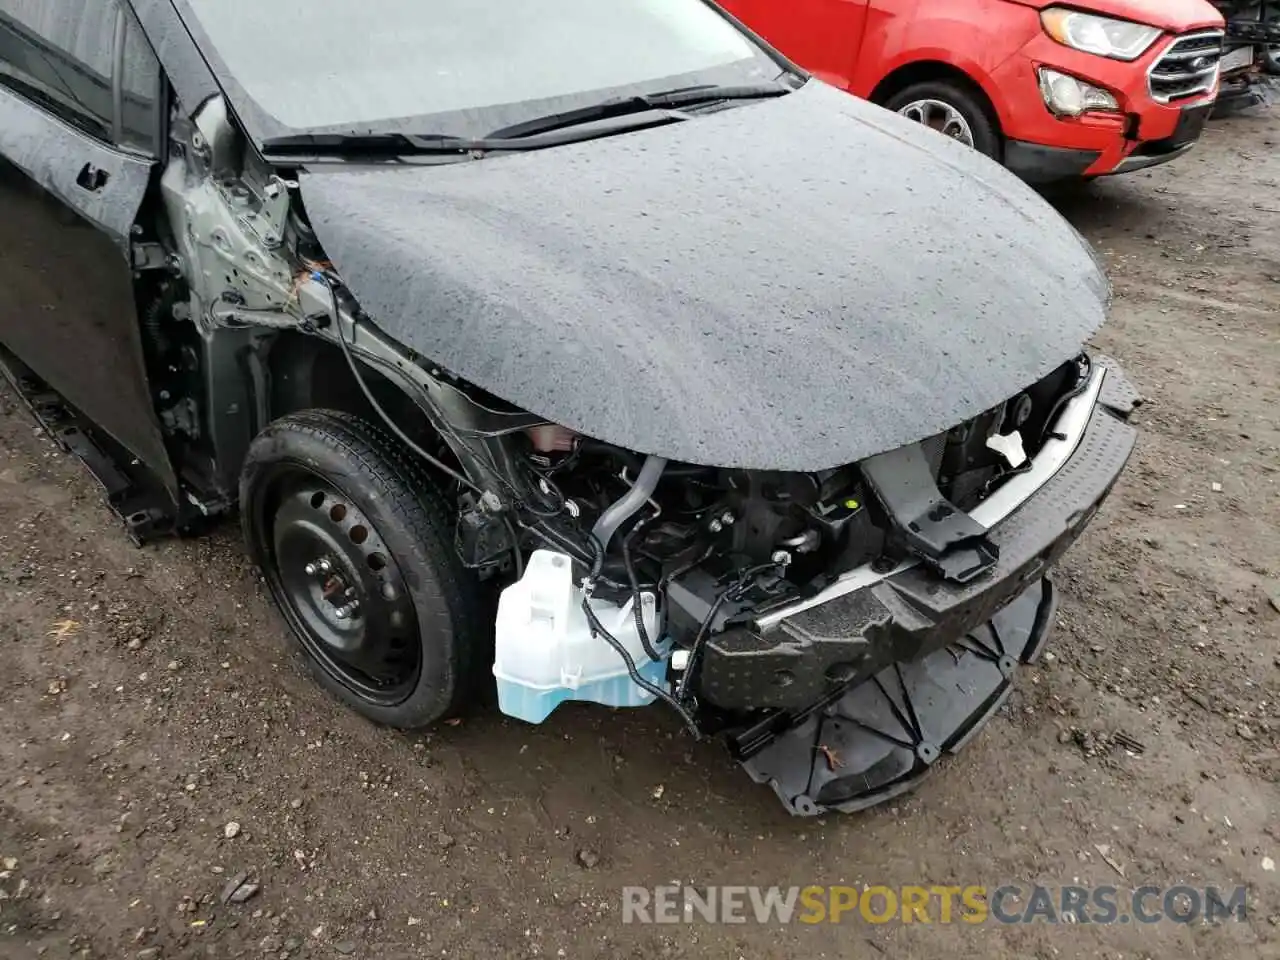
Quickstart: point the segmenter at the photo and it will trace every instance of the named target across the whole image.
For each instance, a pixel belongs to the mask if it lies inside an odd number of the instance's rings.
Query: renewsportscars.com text
[[[624,887],[622,893],[622,922],[635,924],[730,923],[785,924],[864,923],[985,924],[1065,923],[1110,924],[1244,920],[1247,916],[1247,890],[1243,887],[1140,886],[1126,891],[1113,886],[1052,886],[1007,884],[996,887],[947,885],[762,887],[758,886],[692,886]]]

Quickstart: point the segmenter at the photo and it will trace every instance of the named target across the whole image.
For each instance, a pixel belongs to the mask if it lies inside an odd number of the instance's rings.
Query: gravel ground
[[[330,700],[306,678],[229,524],[205,540],[132,548],[80,470],[37,432],[7,391],[0,398],[0,783],[0,957],[80,957],[745,957],[1280,957],[1280,743],[1280,310],[1280,112],[1215,122],[1197,151],[1167,167],[1098,185],[1059,204],[1106,256],[1118,299],[1096,347],[1118,358],[1149,401],[1138,413],[1141,445],[1120,487],[1059,571],[1064,598],[1050,651],[976,742],[897,804],[856,816],[790,820],[767,790],[751,785],[714,745],[692,745],[667,713],[566,706],[537,728],[487,713],[417,736],[372,727]],[[636,926],[620,923],[620,887],[675,882],[706,884],[1211,884],[1250,887],[1248,920],[1222,924],[885,924]],[[247,901],[222,903],[242,879]]]

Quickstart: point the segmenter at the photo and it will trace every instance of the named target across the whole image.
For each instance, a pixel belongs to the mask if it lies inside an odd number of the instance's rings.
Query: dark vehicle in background
[[[0,339],[4,372],[52,435],[89,465],[135,540],[198,531],[213,517],[238,512],[249,550],[318,681],[371,720],[418,727],[465,709],[495,685],[501,710],[536,723],[569,698],[620,706],[665,702],[697,737],[722,734],[746,769],[800,815],[869,805],[907,789],[990,717],[1022,664],[1036,659],[1055,616],[1049,569],[1090,520],[1122,471],[1136,436],[1124,420],[1138,399],[1115,365],[1082,349],[1104,318],[1110,290],[1089,245],[1031,190],[982,155],[823,85],[699,0],[437,0],[276,0],[0,0]]]
[[[1226,21],[1222,70],[1222,87],[1215,115],[1224,115],[1243,108],[1269,102],[1273,97],[1271,91],[1280,75],[1280,3],[1275,0],[1214,0],[1214,4]]]

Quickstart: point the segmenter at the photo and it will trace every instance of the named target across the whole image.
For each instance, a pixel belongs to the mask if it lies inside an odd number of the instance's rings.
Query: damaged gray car
[[[238,510],[249,550],[318,681],[369,719],[407,729],[433,723],[495,693],[502,712],[536,724],[567,699],[673,710],[694,737],[722,737],[745,769],[799,815],[864,807],[906,790],[983,725],[1044,646],[1056,602],[1048,570],[1091,520],[1132,453],[1134,392],[1113,363],[1083,350],[1105,315],[1110,289],[1087,243],[1032,191],[976,152],[809,78],[712,4],[693,0],[435,0],[0,0],[0,334],[5,372],[55,438],[89,465],[135,540],[202,530],[211,518]]]

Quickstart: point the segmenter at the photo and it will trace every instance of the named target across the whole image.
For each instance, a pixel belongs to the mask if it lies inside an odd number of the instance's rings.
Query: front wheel
[[[975,94],[960,84],[949,81],[928,81],[912,85],[894,94],[883,103],[885,107],[995,159],[1000,159],[1000,138],[993,120]]]
[[[368,718],[403,729],[424,726],[459,709],[479,678],[486,632],[479,584],[460,562],[453,548],[451,515],[439,491],[382,430],[356,416],[334,411],[309,410],[274,421],[253,441],[239,483],[242,524],[249,553],[262,570],[271,593],[321,685]]]

